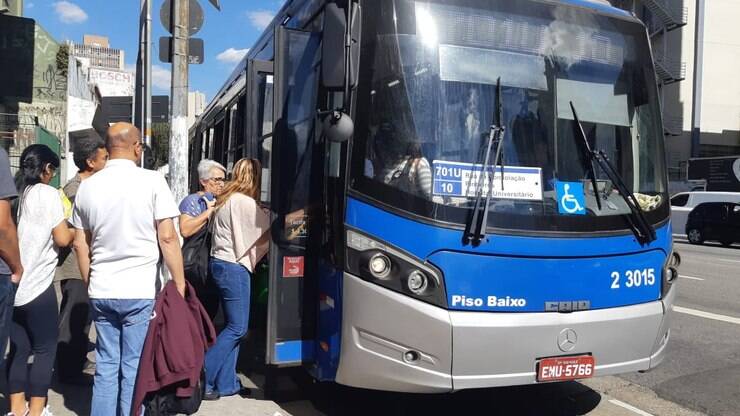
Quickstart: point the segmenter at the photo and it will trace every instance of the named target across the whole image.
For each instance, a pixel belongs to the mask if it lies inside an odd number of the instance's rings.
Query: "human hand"
[[[207,209],[212,209],[214,208],[216,204],[216,200],[215,199],[211,199],[205,198]]]
[[[175,282],[176,287],[178,292],[183,298],[185,297],[186,289],[186,285],[183,281],[182,283]]]
[[[11,282],[15,284],[19,284],[21,280],[23,272],[23,267],[19,265],[16,269],[16,270],[11,271]]]

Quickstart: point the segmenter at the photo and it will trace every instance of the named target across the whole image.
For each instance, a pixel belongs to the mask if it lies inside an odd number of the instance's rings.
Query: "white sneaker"
[[[54,416],[50,409],[48,405],[42,410],[41,416]]]

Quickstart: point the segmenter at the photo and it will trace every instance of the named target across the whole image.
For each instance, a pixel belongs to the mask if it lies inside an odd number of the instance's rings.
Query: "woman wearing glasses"
[[[223,191],[226,175],[226,170],[223,165],[213,160],[203,159],[199,163],[197,168],[201,190],[183,199],[179,206],[180,214],[179,221],[180,231],[185,241],[183,245],[183,253],[186,277],[193,286],[198,297],[211,319],[215,318],[220,304],[218,290],[209,275],[208,266],[208,258],[210,250],[210,237],[207,226],[215,208],[216,198]]]
[[[58,190],[49,185],[61,163],[58,156],[45,145],[35,144],[26,148],[21,155],[17,183],[20,196],[18,203],[17,216],[20,253],[24,271],[16,293],[13,316],[10,333],[11,346],[8,362],[8,380],[11,414],[20,415],[52,415],[46,404],[55,356],[58,333],[58,315],[57,300],[53,282],[60,247],[66,247],[72,244],[74,233],[67,225],[62,200]],[[29,368],[27,363],[30,355],[34,356],[33,364]],[[30,397],[30,402],[26,403],[26,397]]]
[[[213,211],[215,204],[215,198],[223,191],[226,174],[226,170],[223,165],[215,161],[207,159],[203,159],[199,163],[197,168],[201,190],[188,196],[180,203],[179,207],[181,214],[179,219],[180,231],[183,237],[187,239],[195,234],[203,228],[207,223]]]

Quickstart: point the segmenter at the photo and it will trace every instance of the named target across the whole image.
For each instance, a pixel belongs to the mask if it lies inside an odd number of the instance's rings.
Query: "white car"
[[[701,191],[699,192],[690,192],[678,193],[671,198],[671,211],[672,231],[673,235],[685,237],[686,233],[685,228],[689,213],[699,204],[707,202],[727,202],[740,203],[740,192],[711,192]]]

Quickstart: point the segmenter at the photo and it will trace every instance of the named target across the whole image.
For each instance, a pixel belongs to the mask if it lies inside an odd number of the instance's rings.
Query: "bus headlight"
[[[665,297],[670,290],[671,286],[677,279],[679,275],[678,269],[681,263],[681,257],[677,252],[673,251],[667,256],[663,271],[663,275],[661,291],[662,297]]]
[[[427,278],[425,274],[418,270],[414,270],[408,275],[406,283],[409,290],[416,295],[420,295],[424,293],[428,286]]]
[[[391,266],[391,261],[388,256],[382,253],[376,253],[370,258],[369,263],[369,270],[373,276],[379,279],[383,279],[387,278],[390,273],[392,265]]]
[[[447,307],[447,300],[441,271],[431,264],[423,261],[408,253],[353,230],[347,230],[347,271],[365,280],[382,286],[389,289],[441,307]]]

